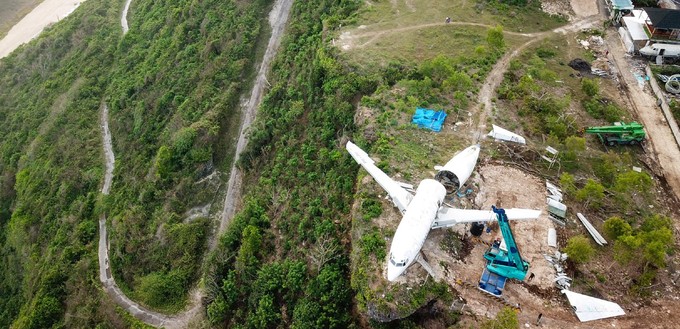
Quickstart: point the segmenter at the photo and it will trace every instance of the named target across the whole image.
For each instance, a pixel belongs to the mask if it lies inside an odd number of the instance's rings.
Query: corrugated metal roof
[[[657,8],[643,8],[651,20],[652,24],[655,28],[668,29],[680,29],[680,10],[676,10]]]

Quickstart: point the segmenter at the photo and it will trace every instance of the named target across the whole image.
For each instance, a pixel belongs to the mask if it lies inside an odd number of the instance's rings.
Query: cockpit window
[[[408,259],[406,259],[396,262],[398,261],[395,261],[394,257],[391,253],[390,256],[390,263],[397,267],[401,267],[405,266],[408,261]]]

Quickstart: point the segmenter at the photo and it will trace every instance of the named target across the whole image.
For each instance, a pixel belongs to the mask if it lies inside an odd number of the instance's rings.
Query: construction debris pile
[[[579,43],[584,49],[592,51],[595,58],[588,66],[588,73],[602,77],[608,77],[611,75],[610,64],[607,57],[608,53],[603,38],[597,35],[592,35],[584,40],[578,40]],[[583,73],[583,70],[571,67]],[[577,59],[582,61],[581,59]]]
[[[571,285],[572,279],[568,277],[564,269],[564,263],[568,257],[567,253],[562,253],[556,250],[554,255],[544,254],[544,258],[550,263],[552,264],[555,269],[556,273],[556,277],[554,280],[555,284],[560,290],[569,289]]]
[[[546,200],[548,205],[548,210],[549,218],[554,222],[562,226],[565,226],[565,220],[567,207],[561,202],[563,197],[562,192],[558,187],[546,180],[546,187],[548,192],[548,196]]]

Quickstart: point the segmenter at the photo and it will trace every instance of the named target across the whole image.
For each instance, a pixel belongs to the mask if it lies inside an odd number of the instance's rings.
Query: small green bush
[[[566,248],[564,249],[570,259],[575,263],[579,263],[579,264],[588,262],[594,254],[595,250],[592,245],[590,241],[587,237],[580,235],[582,236],[575,236],[569,239]]]

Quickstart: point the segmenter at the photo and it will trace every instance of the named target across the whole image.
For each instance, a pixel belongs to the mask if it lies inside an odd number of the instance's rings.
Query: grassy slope
[[[218,128],[236,119],[234,110],[254,48],[269,1],[240,2],[236,5],[222,1],[136,1],[131,12],[131,32],[122,38],[119,20],[123,1],[90,0],[84,3],[72,16],[44,32],[39,39],[0,62],[0,239],[2,266],[0,270],[0,327],[42,328],[61,323],[68,327],[94,327],[100,320],[117,318],[105,299],[100,299],[96,257],[97,216],[103,210],[113,217],[112,258],[119,282],[144,303],[166,309],[181,308],[187,290],[196,276],[208,230],[205,218],[183,225],[180,216],[190,204],[212,199],[214,190],[198,194],[193,183],[211,167],[228,165],[213,161],[214,146],[224,133]],[[113,194],[102,203],[98,200],[103,170],[98,114],[102,100],[109,102],[116,163]],[[155,161],[157,152],[163,145],[166,151],[160,161]],[[163,239],[152,238],[159,230]]]

